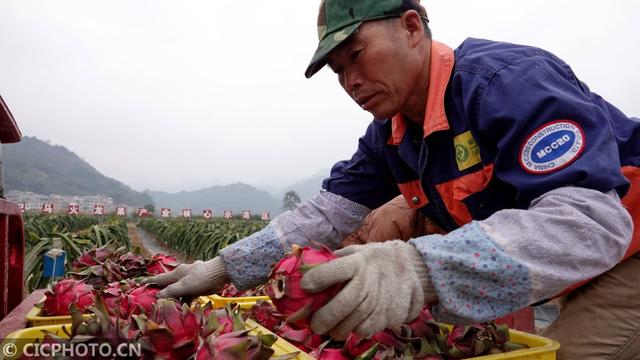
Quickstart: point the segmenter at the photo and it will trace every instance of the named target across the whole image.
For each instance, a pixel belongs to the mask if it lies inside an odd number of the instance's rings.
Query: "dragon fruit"
[[[48,289],[45,293],[46,298],[43,303],[42,310],[44,315],[66,315],[70,314],[68,305],[75,304],[80,311],[86,311],[88,307],[94,304],[95,298],[92,287],[80,281],[71,279],[64,279],[57,282],[52,288]]]
[[[284,316],[280,314],[276,313],[275,309],[271,303],[263,300],[259,300],[250,308],[248,313],[248,317],[254,320],[266,328],[275,333],[277,327],[284,321]]]
[[[72,271],[78,271],[84,269],[88,267],[97,265],[105,261],[114,251],[106,246],[101,246],[103,247],[96,248],[83,252],[81,256],[77,259],[73,261],[72,266]]]
[[[195,352],[199,334],[202,329],[202,315],[191,311],[187,305],[182,306],[176,301],[172,299],[159,299],[155,304],[151,313],[147,320],[144,335],[143,344],[147,350],[153,352],[155,358],[164,359],[186,359]]]
[[[455,325],[448,336],[447,341],[448,350],[447,355],[452,358],[466,358],[499,353],[527,348],[527,345],[509,342],[509,336],[508,327],[504,325],[496,325],[495,323],[483,324],[476,323],[469,325]]]
[[[353,358],[348,357],[343,354],[341,349],[333,348],[324,348],[317,351],[313,351],[310,355],[319,360],[349,360]]]
[[[99,292],[101,296],[104,303],[111,314],[115,314],[117,309],[119,308],[120,299],[123,293],[123,284],[120,282],[112,282],[103,287]]]
[[[276,334],[288,341],[298,348],[305,352],[309,352],[318,347],[323,343],[323,339],[320,335],[316,334],[308,327],[299,329],[294,328],[286,322],[276,329]]]
[[[228,304],[225,308],[219,309],[213,309],[212,303],[210,301],[200,309],[205,318],[205,326],[202,334],[206,336],[214,332],[218,334],[226,334],[235,331],[244,330],[244,321],[239,307],[232,307]]]
[[[151,312],[153,304],[157,301],[156,295],[160,290],[159,286],[152,284],[141,285],[131,281],[120,281],[111,283],[104,287],[100,292],[110,314],[118,316],[122,318],[126,318],[133,314],[139,314],[143,312],[148,315]]]
[[[145,259],[140,255],[132,252],[128,252],[118,257],[117,262],[124,271],[126,278],[131,278],[139,276],[145,274],[146,270],[146,266]]]
[[[248,330],[242,330],[224,334],[215,334],[204,339],[197,351],[195,358],[197,360],[226,359],[269,360],[275,351],[269,347],[278,339],[274,335],[270,334],[255,336],[248,336]]]
[[[304,271],[312,267],[338,258],[328,248],[321,246],[317,249],[309,247],[300,247],[293,244],[292,252],[288,254],[275,265],[270,274],[268,283],[265,287],[265,291],[279,312],[287,317],[286,321],[299,328],[309,327],[309,320],[312,314],[324,305],[340,291],[342,284],[338,284],[318,293],[308,293],[303,290],[300,284]]]
[[[175,257],[169,255],[161,254],[156,254],[147,263],[147,273],[150,275],[156,275],[172,271],[174,269],[179,265]]]

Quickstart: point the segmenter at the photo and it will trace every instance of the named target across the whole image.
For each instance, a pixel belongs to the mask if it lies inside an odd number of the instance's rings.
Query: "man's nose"
[[[352,98],[355,98],[358,90],[362,85],[362,80],[358,72],[352,69],[347,69],[344,74],[345,84],[345,89]]]

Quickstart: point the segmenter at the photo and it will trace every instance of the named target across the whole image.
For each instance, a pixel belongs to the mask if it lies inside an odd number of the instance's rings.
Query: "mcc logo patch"
[[[545,124],[537,129],[530,135],[526,138],[521,147],[519,158],[522,168],[526,171],[533,174],[543,174],[553,172],[564,168],[576,159],[584,149],[585,143],[585,137],[584,132],[578,124],[569,120],[558,120]]]

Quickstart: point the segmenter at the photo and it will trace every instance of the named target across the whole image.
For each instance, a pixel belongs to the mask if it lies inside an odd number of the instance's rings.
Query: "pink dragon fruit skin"
[[[169,255],[161,254],[155,254],[152,258],[147,265],[147,272],[151,275],[156,275],[172,271],[174,269],[179,265],[175,257]]]
[[[233,332],[233,319],[225,309],[218,309],[208,308],[203,311],[204,317],[208,319],[213,313],[217,322],[217,326],[222,328],[218,333],[223,334]]]
[[[181,356],[186,352],[193,353],[196,349],[196,344],[199,333],[202,327],[202,317],[182,307],[175,301],[168,299],[158,299],[150,315],[145,334],[149,339],[153,350],[160,358],[169,359],[177,359],[186,358]]]
[[[311,328],[296,329],[292,327],[287,323],[283,323],[276,331],[276,334],[288,341],[298,348],[305,352],[309,352],[319,347],[323,342],[323,340],[321,336],[312,332]]]
[[[350,357],[355,358],[360,355],[367,351],[376,344],[375,340],[363,338],[355,333],[351,333],[347,338],[343,347],[343,352],[350,356]]]
[[[209,360],[213,359],[224,360],[262,360],[269,359],[274,354],[274,350],[264,345],[263,340],[253,337],[247,337],[248,330],[240,330],[224,334],[213,334],[202,340],[201,344],[196,353],[195,360]],[[268,342],[273,342],[277,339],[272,335]]]
[[[139,314],[143,312],[148,315],[151,311],[154,303],[158,300],[156,296],[160,290],[159,286],[152,284],[138,285],[140,284],[123,282],[113,282],[104,287],[101,292],[102,299],[106,306],[108,311],[112,315],[117,315],[124,319],[128,318],[131,314]]]
[[[343,354],[341,349],[331,348],[324,348],[319,351],[311,353],[311,357],[312,356],[319,360],[349,360],[353,358],[348,357]]]
[[[248,316],[253,319],[261,325],[273,332],[275,332],[277,326],[281,324],[284,320],[284,316],[280,314],[276,313],[275,309],[272,304],[267,301],[259,300],[249,311]]]
[[[153,305],[157,300],[156,294],[160,291],[159,287],[153,284],[146,284],[141,286],[133,288],[129,291],[121,296],[120,308],[128,315],[133,314],[139,314],[143,311],[147,314],[151,313]]]
[[[275,265],[270,275],[265,291],[279,312],[287,317],[286,321],[298,328],[308,327],[310,316],[321,307],[331,300],[342,288],[342,284],[336,285],[318,293],[307,293],[301,287],[300,282],[302,278],[304,269],[306,267],[322,264],[337,258],[335,254],[325,247],[317,249],[306,247],[302,248],[296,245],[292,245],[292,252],[288,254]]]
[[[80,257],[73,261],[72,268],[77,270],[96,265],[103,262],[112,254],[112,250],[104,246],[102,247],[96,248],[83,252]]]
[[[106,307],[110,314],[115,314],[115,309],[118,309],[120,301],[122,294],[122,290],[120,282],[112,282],[103,288],[100,293],[103,301]]]
[[[57,282],[51,289],[45,292],[46,298],[43,305],[42,310],[45,315],[69,315],[69,305],[73,303],[77,306],[80,311],[86,311],[89,307],[95,303],[95,296],[92,287],[80,281],[71,279],[64,279]]]

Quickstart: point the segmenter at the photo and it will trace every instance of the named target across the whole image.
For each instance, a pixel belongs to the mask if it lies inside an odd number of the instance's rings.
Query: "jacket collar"
[[[448,120],[446,116],[444,101],[446,89],[454,66],[454,54],[452,49],[442,43],[432,40],[431,45],[430,63],[429,68],[430,72],[423,130],[425,138],[435,131],[447,130],[450,128]],[[391,118],[392,126],[392,133],[388,143],[392,145],[399,145],[406,131],[406,121],[400,113]]]

